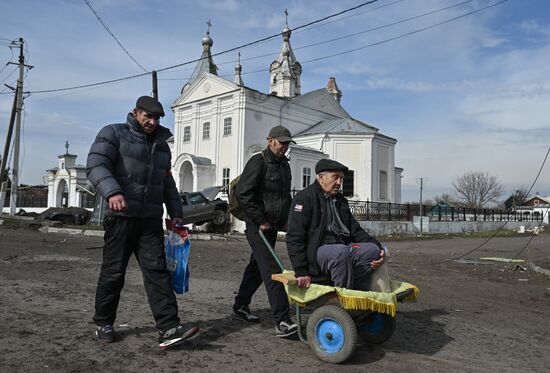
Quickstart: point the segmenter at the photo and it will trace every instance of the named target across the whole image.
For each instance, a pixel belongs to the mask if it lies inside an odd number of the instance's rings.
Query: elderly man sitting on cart
[[[312,277],[327,276],[332,279],[334,286],[358,290],[369,290],[371,273],[384,262],[384,251],[379,241],[364,230],[352,215],[347,199],[339,193],[347,167],[335,160],[323,159],[315,165],[316,181],[296,195],[291,206],[288,221],[288,230],[286,236],[286,243],[290,259],[299,287],[309,287],[312,281]]]

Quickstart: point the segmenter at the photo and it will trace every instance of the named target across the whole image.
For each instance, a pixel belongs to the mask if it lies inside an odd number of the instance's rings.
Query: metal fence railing
[[[427,216],[431,222],[443,221],[447,222],[452,221],[542,221],[542,213],[535,211],[516,211],[500,209],[481,209],[458,207],[454,207],[446,205],[422,205],[422,215],[420,212],[420,204],[402,204],[385,202],[355,201],[349,200],[349,205],[352,213],[357,220],[370,221],[412,221],[414,216]],[[291,194],[293,198],[300,190],[292,189]]]
[[[542,220],[542,215],[538,212],[525,212],[511,211],[499,209],[481,209],[458,207],[435,205],[422,205],[422,214],[420,214],[420,204],[401,204],[380,202],[360,201],[349,201],[350,209],[357,220],[402,221],[411,221],[414,216],[427,216],[430,221],[505,221],[538,221]]]
[[[17,199],[17,207],[27,207],[44,208],[48,206],[48,193],[47,189],[33,189],[28,188],[24,189],[18,190]],[[94,208],[95,195],[88,193],[80,193],[81,203],[81,207],[86,208]],[[10,190],[8,188],[4,202],[4,207],[10,207]],[[68,195],[64,192],[63,198],[66,204]]]

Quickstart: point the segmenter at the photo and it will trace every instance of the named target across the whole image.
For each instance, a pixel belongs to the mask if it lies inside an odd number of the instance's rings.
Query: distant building
[[[550,225],[550,196],[546,197],[542,197],[538,195],[535,196],[530,197],[520,206],[516,208],[516,212],[520,212],[525,215],[533,216],[537,218],[542,217],[543,222]]]
[[[47,207],[84,207],[86,198],[94,199],[87,191],[87,180],[85,166],[76,163],[77,156],[68,152],[69,145],[67,141],[66,146],[66,153],[58,156],[58,166],[51,169],[47,170],[48,190],[48,202]]]
[[[174,177],[180,191],[196,191],[212,185],[227,185],[229,181],[241,173],[247,160],[256,152],[265,149],[267,133],[272,126],[281,125],[289,128],[298,145],[290,147],[289,154],[294,189],[301,190],[315,180],[314,166],[319,159],[328,157],[347,165],[350,170],[344,179],[343,193],[350,199],[400,203],[401,199],[401,176],[403,169],[395,166],[395,147],[397,140],[381,133],[373,126],[363,121],[351,117],[341,105],[342,91],[338,88],[335,78],[329,77],[326,87],[302,94],[300,79],[303,70],[295,56],[290,43],[291,32],[287,24],[283,30],[283,45],[278,56],[269,66],[269,94],[245,86],[241,75],[242,66],[237,62],[233,81],[217,76],[217,69],[211,55],[213,41],[208,32],[202,40],[203,54],[190,79],[183,87],[180,95],[172,104],[175,120],[172,148]]]

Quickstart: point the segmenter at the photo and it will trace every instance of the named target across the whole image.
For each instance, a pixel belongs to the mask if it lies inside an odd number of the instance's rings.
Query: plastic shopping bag
[[[172,276],[172,285],[173,289],[176,294],[183,294],[189,290],[189,268],[188,263],[190,248],[190,242],[187,228],[175,226],[172,230],[168,230],[168,234],[165,241],[165,250],[167,266]]]

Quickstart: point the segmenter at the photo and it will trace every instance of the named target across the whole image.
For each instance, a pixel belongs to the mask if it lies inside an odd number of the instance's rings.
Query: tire
[[[331,363],[341,363],[348,359],[354,352],[358,339],[357,329],[352,318],[344,309],[339,306],[331,305],[325,305],[315,310],[309,319],[307,325],[307,336],[310,347],[320,360]]]
[[[374,312],[372,312],[359,322],[357,324],[357,331],[359,336],[364,342],[376,344],[380,344],[390,339],[394,332],[396,327],[396,319],[390,315]]]
[[[227,219],[227,214],[224,210],[218,209],[216,210],[215,211],[215,215],[211,222],[212,225],[217,227],[222,226],[226,223]]]

